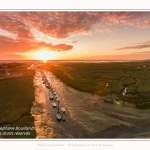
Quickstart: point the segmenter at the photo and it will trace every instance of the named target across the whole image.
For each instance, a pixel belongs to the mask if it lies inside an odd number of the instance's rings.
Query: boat
[[[65,112],[65,108],[63,106],[61,109],[62,112]]]
[[[61,117],[60,113],[57,113],[56,116],[57,119],[60,120],[61,120],[62,117]]]
[[[49,98],[50,96],[50,100],[53,100],[54,98],[52,94],[50,94]]]
[[[49,85],[47,83],[45,84],[46,88],[49,88]]]
[[[56,103],[52,103],[53,108],[54,107],[57,107]]]
[[[55,95],[56,98],[58,98],[58,95]]]
[[[66,116],[63,114],[61,117],[63,118],[60,120],[65,121],[66,121]]]
[[[58,93],[54,92],[52,93],[55,95]]]
[[[56,89],[52,88],[52,92],[55,92],[55,90]]]
[[[57,96],[56,101],[59,102],[60,102],[60,100]]]

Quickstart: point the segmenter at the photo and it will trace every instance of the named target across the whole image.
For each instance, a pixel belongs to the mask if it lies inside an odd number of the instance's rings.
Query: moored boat
[[[59,102],[60,102],[60,100],[57,96],[56,101]]]
[[[57,119],[60,120],[61,120],[62,117],[61,117],[60,113],[57,113],[56,116]]]
[[[54,107],[57,107],[56,103],[52,103],[53,108]]]
[[[51,100],[55,99],[54,98],[52,94],[49,95],[50,99]]]
[[[65,112],[65,108],[63,106],[61,109],[62,112]]]
[[[54,92],[52,93],[55,95],[58,93]]]

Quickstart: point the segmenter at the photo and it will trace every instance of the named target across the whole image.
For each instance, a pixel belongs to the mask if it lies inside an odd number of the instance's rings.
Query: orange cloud
[[[86,57],[76,58],[79,60],[98,60],[105,61],[109,60],[107,61],[112,60],[110,61],[114,60],[114,61],[118,60],[122,61],[120,60],[142,60],[149,59],[150,52],[145,52],[147,53],[132,53],[128,54],[116,55],[106,55],[96,56]]]
[[[60,44],[54,45],[50,43],[49,44],[45,42],[37,42],[29,40],[21,39],[23,40],[16,40],[9,38],[0,36],[0,46],[1,50],[5,52],[6,53],[20,51],[18,52],[22,52],[30,50],[38,49],[42,48],[46,48],[52,51],[67,51],[72,49],[73,47],[72,45]]]
[[[143,28],[149,28],[150,26],[150,19],[146,20],[144,20],[143,25],[142,23],[140,27]]]
[[[120,50],[131,49],[138,49],[149,48],[150,46],[150,41],[145,41],[147,42],[139,43],[134,43],[134,45],[132,46],[128,46],[116,49],[116,50]]]
[[[45,35],[55,38],[67,38],[73,35],[82,34],[90,34],[94,30],[101,32],[105,32],[110,33],[116,31],[118,26],[124,26],[140,28],[150,28],[150,12],[81,12],[77,12],[0,12],[0,29],[7,31],[11,34],[14,34],[16,38],[11,38],[6,35],[0,37],[0,51],[19,51],[21,52],[39,48],[40,47],[45,47],[50,50],[59,51],[67,51],[72,49],[73,47],[72,45],[68,45],[64,43],[60,43],[56,45],[50,42],[49,43],[43,42],[37,42],[35,36],[32,31],[35,29]],[[116,50],[127,49],[133,49],[144,48],[149,47],[149,44],[144,44],[142,45],[130,46],[119,48]]]
[[[66,38],[70,36],[70,35],[79,34],[89,34],[93,27],[94,25],[98,31],[101,32],[111,32],[118,26],[133,26],[139,28],[144,28],[150,27],[150,22],[149,18],[150,16],[150,12],[0,12],[0,28],[9,31],[18,35],[18,38],[34,38],[31,32],[32,29],[34,28],[39,31],[46,35],[48,35],[55,38]]]

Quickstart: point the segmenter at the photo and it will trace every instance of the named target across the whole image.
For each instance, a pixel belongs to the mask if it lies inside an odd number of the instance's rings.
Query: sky
[[[150,12],[142,11],[137,12],[133,11],[109,11],[111,12],[93,11],[0,11],[0,60],[32,60],[36,59],[45,60],[137,60],[150,59]]]

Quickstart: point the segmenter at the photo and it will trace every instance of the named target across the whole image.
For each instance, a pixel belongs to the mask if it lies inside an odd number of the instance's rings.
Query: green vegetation
[[[33,79],[34,71],[25,69],[26,68],[20,68],[19,70],[18,68],[16,73],[22,73],[22,70],[24,70],[24,75],[22,76],[10,78],[2,79],[0,81],[0,127],[23,127],[25,126],[30,127],[34,127],[34,119],[31,115],[30,113],[32,104],[32,101],[34,101],[34,96]],[[31,132],[27,135],[0,135],[0,137],[5,138],[35,138],[36,136],[35,130],[34,129],[32,130],[25,130],[25,132]],[[6,132],[10,132],[11,131],[4,130],[3,132],[8,131]],[[23,132],[23,130],[19,131],[18,129],[17,132]],[[13,68],[11,71],[13,72]],[[0,132],[2,132],[1,129]]]
[[[62,63],[55,63],[47,64],[40,67],[51,71],[52,72],[64,82],[70,86],[71,86],[76,89],[83,91],[88,92],[95,94],[99,94],[100,96],[109,95],[117,95],[118,99],[116,99],[122,101],[126,101],[130,103],[136,104],[137,108],[150,108],[150,86],[149,88],[150,82],[150,66],[149,62],[144,61],[142,62],[122,62],[100,63]],[[127,91],[124,97],[122,93],[126,86],[127,90]]]

